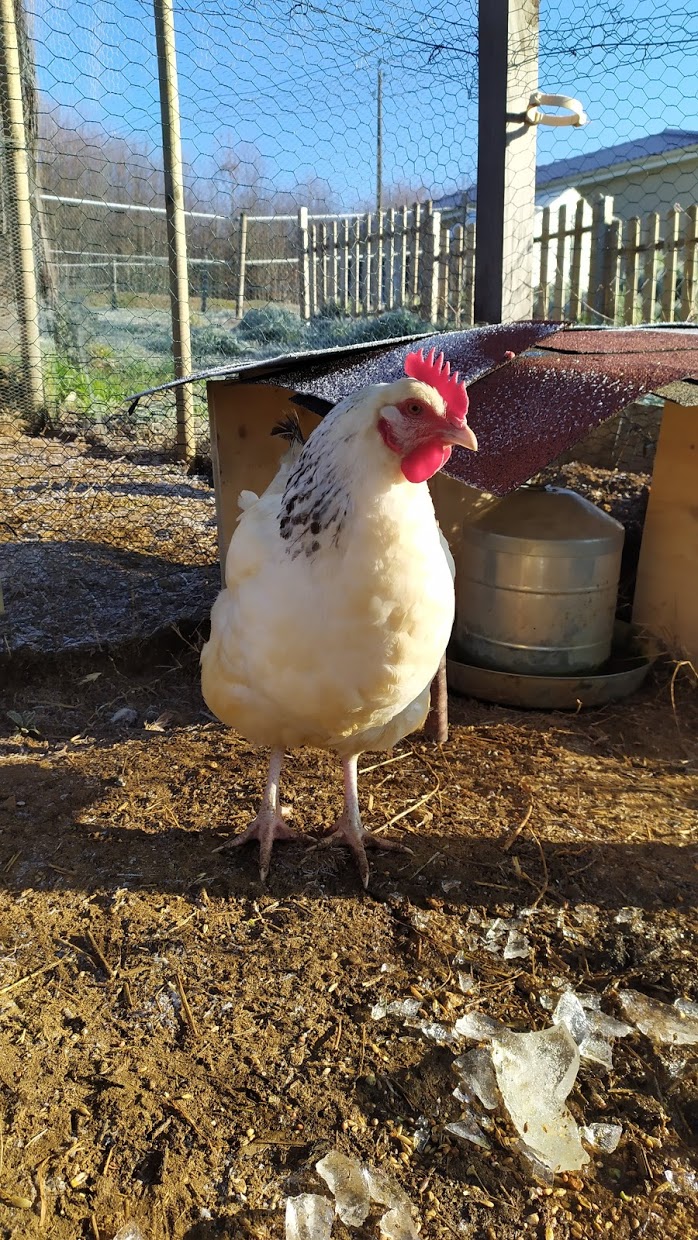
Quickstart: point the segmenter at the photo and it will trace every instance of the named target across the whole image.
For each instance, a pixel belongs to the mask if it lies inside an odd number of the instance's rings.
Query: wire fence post
[[[531,95],[538,85],[539,0],[479,0],[479,91],[478,114],[477,229],[475,268],[475,322],[498,322],[532,317],[532,246],[535,194],[536,128],[524,119]]]
[[[39,307],[32,225],[31,194],[27,137],[22,90],[22,74],[15,12],[13,0],[1,0],[0,15],[0,86],[8,184],[8,199],[14,206],[8,213],[20,335],[20,347],[26,407],[32,423],[38,423],[45,415],[45,400],[40,333]]]
[[[166,219],[167,228],[174,363],[175,377],[181,379],[192,372],[188,274],[181,137],[174,21],[172,0],[154,0],[154,7],[163,143]],[[177,455],[184,461],[193,460],[196,450],[193,392],[189,384],[176,387]]]

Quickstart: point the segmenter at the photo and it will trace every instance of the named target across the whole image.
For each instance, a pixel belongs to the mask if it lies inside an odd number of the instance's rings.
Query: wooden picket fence
[[[284,223],[287,227],[288,252],[280,257],[246,257],[247,216],[240,217],[237,314],[244,311],[247,267],[286,264],[297,271],[297,301],[303,319],[330,314],[368,316],[403,307],[417,313],[424,322],[453,327],[470,326],[474,320],[475,224],[455,223],[428,202],[380,212],[337,216],[311,216],[304,207],[294,217],[249,217],[249,223]],[[698,206],[672,209],[663,217],[655,212],[625,221],[614,218],[612,197],[601,197],[593,206],[581,199],[571,213],[565,206],[541,211],[533,238],[533,317],[619,325],[643,322],[688,320],[698,315]]]

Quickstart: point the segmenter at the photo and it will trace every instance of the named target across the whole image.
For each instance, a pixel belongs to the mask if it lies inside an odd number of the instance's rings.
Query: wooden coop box
[[[698,329],[683,324],[632,328],[569,328],[551,322],[523,322],[297,355],[196,376],[208,380],[208,398],[221,565],[239,513],[237,498],[241,490],[262,491],[272,479],[286,445],[284,440],[270,434],[276,422],[295,411],[306,434],[342,396],[373,382],[392,382],[404,375],[404,358],[413,348],[436,348],[466,380],[470,397],[469,419],[481,446],[477,455],[457,449],[446,467],[430,484],[439,523],[456,554],[463,522],[481,506],[516,489],[579,443],[594,428],[649,392],[666,400],[639,564],[633,620],[675,655],[698,663]]]

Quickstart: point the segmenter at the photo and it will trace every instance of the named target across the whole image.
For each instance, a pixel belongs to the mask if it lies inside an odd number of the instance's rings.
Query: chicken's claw
[[[272,850],[275,840],[289,841],[298,839],[300,835],[298,831],[287,826],[283,820],[283,812],[262,809],[244,831],[237,835],[215,850],[217,852],[238,847],[251,841],[259,841],[260,880],[265,883],[269,871]]]
[[[364,890],[368,888],[370,871],[366,852],[368,848],[407,853],[413,852],[407,846],[399,842],[380,837],[367,831],[360,821],[356,822],[342,813],[333,831],[319,842],[319,847],[330,847],[340,844],[347,845],[355,858]]]

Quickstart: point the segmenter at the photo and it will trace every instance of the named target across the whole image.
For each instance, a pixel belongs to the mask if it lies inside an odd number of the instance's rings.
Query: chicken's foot
[[[284,824],[284,811],[279,808],[278,792],[280,775],[284,759],[284,750],[274,748],[271,753],[268,777],[262,804],[255,818],[243,832],[226,842],[218,852],[224,849],[235,848],[254,840],[259,842],[260,879],[264,882],[268,874],[274,840],[296,840],[300,833]]]
[[[358,800],[357,773],[358,755],[343,759],[344,787],[345,794],[343,810],[331,834],[321,841],[321,846],[331,846],[340,843],[349,847],[356,861],[363,886],[367,889],[369,880],[369,866],[366,852],[366,848],[376,848],[388,851],[411,852],[409,848],[398,842],[384,839],[367,831],[364,827],[361,819]]]

